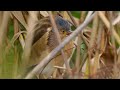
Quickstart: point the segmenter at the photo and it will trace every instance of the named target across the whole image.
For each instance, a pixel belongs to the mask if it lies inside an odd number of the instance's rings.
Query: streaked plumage
[[[32,46],[33,44],[32,48],[30,60],[28,66],[29,64],[29,67],[33,66],[37,64],[49,54],[58,44],[56,37],[54,33],[54,31],[51,25],[49,17],[47,18],[41,19],[38,23],[37,21],[35,32],[33,41]],[[71,28],[69,23],[61,17],[60,16],[56,16],[55,18],[56,24],[58,28],[60,35],[60,36],[62,40],[66,37],[66,33],[67,34],[70,32]],[[53,65],[54,66],[63,66],[64,62],[63,61],[62,55],[61,57],[60,52],[45,68],[42,73],[42,74],[46,75],[46,77],[51,75],[53,73],[54,69]],[[71,42],[64,47],[65,53],[65,54],[67,57],[67,59],[70,55],[72,51],[73,45],[74,45],[73,42]]]

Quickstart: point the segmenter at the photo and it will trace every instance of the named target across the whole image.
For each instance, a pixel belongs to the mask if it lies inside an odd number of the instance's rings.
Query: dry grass
[[[102,78],[107,79],[112,78],[112,79],[116,78],[119,79],[120,77],[119,72],[120,74],[119,66],[120,68],[120,31],[119,33],[120,26],[119,28],[120,22],[120,16],[119,12],[115,11],[95,11],[97,12],[89,11],[90,12],[84,11],[80,11],[80,18],[73,16],[70,11],[60,11],[62,12],[56,11],[52,12],[42,11],[1,11],[0,14],[0,68],[0,78],[32,78],[39,72],[37,71],[42,72],[42,70],[49,62],[51,60],[55,57],[60,50],[62,52],[63,60],[66,67],[52,66],[64,72],[58,74],[58,76],[54,76],[54,78],[64,79],[65,78],[69,79],[76,78],[78,79],[83,78],[83,79],[96,78],[100,79]],[[32,50],[31,52],[32,43],[34,35],[35,28],[37,27],[36,24],[39,20],[49,16],[50,16],[50,18],[52,26],[55,30],[56,35],[59,43],[59,46],[49,53],[49,55],[45,58],[35,67],[30,71],[32,72],[27,72],[28,67],[26,67],[29,62],[30,57]],[[57,14],[61,15],[64,19],[69,21],[71,24],[73,28],[73,33],[67,37],[62,43],[54,21],[54,17],[53,16]],[[67,59],[62,49],[69,41],[74,40],[75,44],[75,47],[71,48],[72,52],[69,58],[70,59]],[[86,25],[87,20],[89,19],[91,18],[91,22],[90,20]],[[93,19],[91,17],[95,12]],[[83,27],[80,25],[82,25],[85,27],[81,28],[79,27]]]

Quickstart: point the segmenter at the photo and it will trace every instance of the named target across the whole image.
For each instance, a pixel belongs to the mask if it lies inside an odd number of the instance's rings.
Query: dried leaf
[[[21,11],[11,11],[11,12],[17,19],[27,30],[27,24],[25,20]]]
[[[45,17],[48,17],[50,15],[46,12],[48,11],[40,11],[40,14]]]

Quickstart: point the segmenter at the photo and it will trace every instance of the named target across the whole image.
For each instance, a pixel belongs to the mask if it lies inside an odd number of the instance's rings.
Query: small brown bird
[[[34,37],[32,45],[32,48],[30,60],[28,65],[30,66],[28,67],[34,66],[36,65],[48,55],[58,44],[58,42],[56,38],[56,36],[52,27],[49,17],[41,19],[39,22],[37,22],[35,30]],[[60,35],[62,42],[65,38],[66,37],[71,33],[71,27],[69,22],[65,20],[60,16],[55,16],[55,21],[60,34]],[[50,77],[48,76],[52,75],[55,70],[54,66],[60,66],[62,67],[64,63],[64,61],[62,57],[61,53],[59,53],[44,69],[42,72],[42,76],[43,75],[46,77]],[[70,56],[72,51],[72,49],[74,46],[73,41],[72,41],[66,45],[63,50],[64,50],[65,54],[67,56],[67,60]]]

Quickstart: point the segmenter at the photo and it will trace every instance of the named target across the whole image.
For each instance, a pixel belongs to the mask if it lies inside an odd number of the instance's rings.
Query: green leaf
[[[80,11],[71,11],[72,15],[77,18],[80,18]]]

